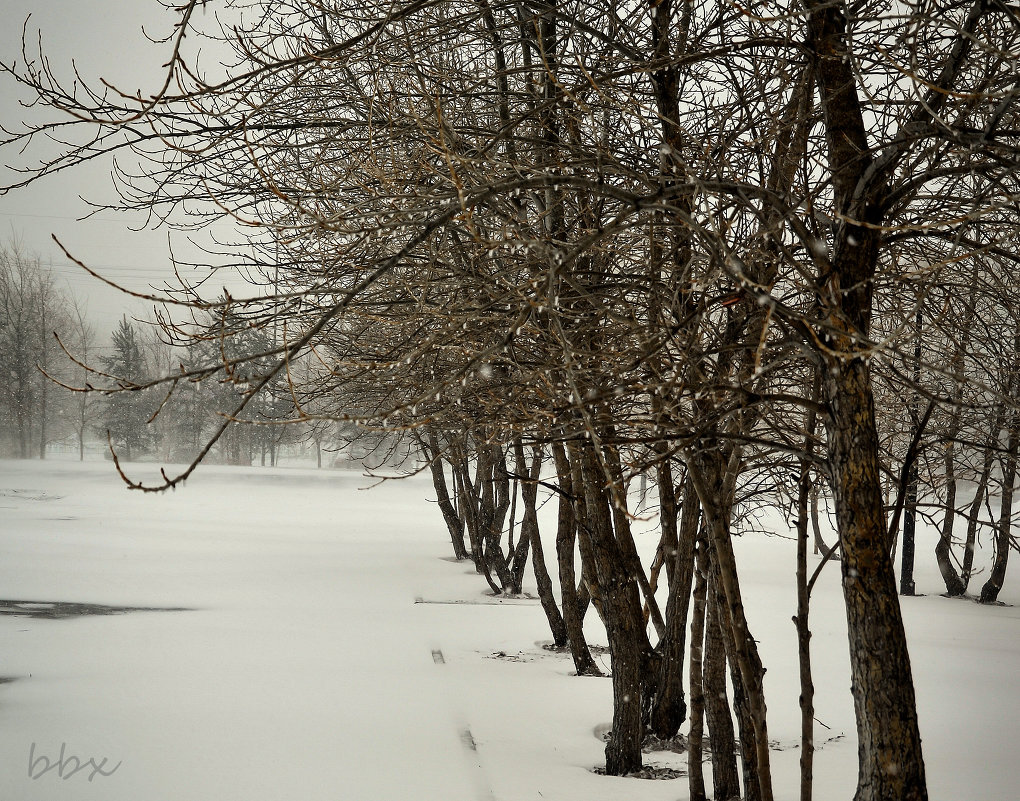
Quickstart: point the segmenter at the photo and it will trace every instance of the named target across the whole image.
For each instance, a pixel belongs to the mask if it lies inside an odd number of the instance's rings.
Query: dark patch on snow
[[[147,611],[191,611],[182,607],[152,607],[118,606],[70,602],[45,602],[10,600],[0,600],[0,615],[4,615],[42,619],[63,619],[95,615],[108,615]]]
[[[61,495],[52,495],[42,491],[26,489],[0,489],[0,497],[11,497],[25,500],[40,501],[44,501],[59,500],[65,497]]]
[[[623,778],[632,778],[652,780],[671,780],[681,778],[687,775],[686,771],[676,768],[664,766],[646,765],[641,770],[626,774]],[[606,775],[605,768],[597,766],[592,771],[599,775]]]
[[[678,734],[673,737],[664,739],[658,737],[651,733],[647,733],[642,743],[642,753],[665,752],[670,752],[680,754],[687,753],[688,749],[688,740],[686,736]]]
[[[455,605],[480,605],[503,606],[533,606],[537,600],[528,595],[516,596],[493,596],[489,594],[480,599],[431,599],[415,598],[414,604]]]
[[[497,659],[504,661],[515,662],[530,662],[534,661],[534,655],[527,654],[523,651],[519,651],[515,654],[510,654],[502,650],[493,652],[486,658]]]

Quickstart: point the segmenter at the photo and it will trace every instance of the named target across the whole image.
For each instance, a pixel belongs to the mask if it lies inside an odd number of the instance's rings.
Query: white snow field
[[[467,563],[455,563],[429,484],[422,476],[362,490],[373,482],[356,472],[202,467],[182,490],[157,496],[127,491],[108,463],[2,461],[0,465],[0,600],[44,604],[56,601],[140,607],[185,607],[189,611],[137,611],[56,619],[0,614],[0,801],[646,801],[687,798],[687,778],[657,781],[599,776],[591,771],[604,760],[596,730],[611,718],[610,680],[572,677],[570,658],[539,647],[549,637],[538,601],[492,599]],[[1020,609],[942,598],[929,538],[918,549],[917,590],[929,595],[904,601],[932,801],[1014,801],[1020,797]],[[738,541],[742,580],[753,631],[762,644],[778,800],[797,799],[799,713],[794,626],[794,543],[786,538],[748,535]],[[851,799],[856,777],[856,749],[837,565],[830,565],[816,588],[812,612],[817,717],[816,800]],[[684,756],[657,751],[647,761],[684,768]],[[1001,600],[1020,602],[1015,565]],[[606,642],[593,612],[588,615],[592,642]],[[649,553],[656,537],[646,531],[639,545]],[[133,465],[132,475],[154,474],[154,467]]]

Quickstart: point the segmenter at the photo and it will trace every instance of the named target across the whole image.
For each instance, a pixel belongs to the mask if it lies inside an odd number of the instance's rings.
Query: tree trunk
[[[914,568],[916,517],[919,481],[916,453],[914,453],[908,470],[904,509],[903,544],[901,565],[900,594],[908,596],[915,596]],[[921,307],[919,303],[916,313],[915,326],[915,341],[913,367],[914,390],[910,405],[910,411],[912,422],[912,440],[920,444],[924,423],[919,420],[919,401],[918,388],[920,383],[921,337],[923,320]]]
[[[968,521],[961,578],[966,589],[973,574],[973,561],[981,506],[987,494],[992,468],[994,463],[995,451],[999,438],[1004,410],[1002,403],[996,405],[992,418],[993,422],[983,453],[982,468],[971,504],[968,513]]]
[[[580,459],[586,513],[578,528],[584,559],[593,567],[589,582],[593,596],[600,601],[611,653],[614,700],[613,728],[606,746],[606,771],[608,775],[623,775],[640,770],[642,766],[642,676],[648,648],[637,585],[628,567],[628,561],[614,534],[610,500],[604,488],[604,475],[592,445],[586,442],[572,447]]]
[[[847,615],[852,681],[859,745],[859,781],[855,801],[923,801],[927,796],[911,669],[885,523],[879,471],[879,449],[869,371],[864,359],[829,363],[825,383],[830,410],[829,454],[832,467],[842,560],[842,581]]]
[[[859,745],[859,775],[855,801],[927,801],[927,791],[911,672],[883,508],[879,467],[879,447],[870,374],[868,344],[876,274],[881,254],[888,176],[893,166],[877,167],[872,157],[847,30],[846,3],[806,0],[808,12],[806,44],[817,86],[827,145],[836,223],[832,232],[831,256],[817,294],[825,316],[818,367],[823,371],[824,399],[829,408],[827,444],[842,557],[842,580],[847,616],[852,681]]]
[[[966,586],[957,571],[951,557],[952,537],[956,514],[957,481],[955,471],[955,444],[953,439],[958,431],[958,426],[954,424],[949,432],[943,457],[946,492],[943,517],[939,540],[935,548],[935,556],[949,597],[961,596],[966,592]],[[953,417],[958,420],[958,412]]]
[[[675,736],[685,719],[686,707],[682,681],[689,607],[694,569],[694,557],[700,513],[700,506],[691,478],[686,478],[681,526],[678,531],[674,525],[677,541],[672,559],[667,558],[667,566],[673,564],[666,610],[666,635],[658,646],[661,658],[656,694],[651,703],[650,727],[657,736],[663,739]],[[675,500],[671,507],[675,515]]]
[[[808,525],[808,508],[811,489],[810,462],[812,451],[811,441],[814,434],[815,415],[811,413],[807,427],[809,440],[806,450],[806,457],[802,459],[797,501],[797,556],[796,561],[797,613],[793,618],[797,633],[800,688],[799,702],[801,710],[800,801],[811,801],[813,780],[814,728],[814,709],[813,705],[814,689],[811,666],[807,561]]]
[[[707,596],[704,672],[704,689],[706,713],[710,737],[715,801],[729,801],[740,798],[739,774],[735,752],[735,732],[731,715],[726,679],[726,658],[724,638],[716,594],[709,589]],[[710,571],[710,564],[705,564],[705,570]],[[703,543],[703,549],[707,547],[707,543]]]
[[[455,557],[458,560],[466,559],[468,554],[464,541],[464,522],[457,513],[450,496],[443,463],[441,448],[435,433],[430,431],[428,435],[427,445],[425,440],[419,439],[420,444],[428,459],[434,487],[437,497],[437,501],[450,535]]]
[[[527,480],[521,480],[521,494],[524,507],[524,513],[521,525],[521,537],[531,543],[532,563],[539,596],[553,639],[554,647],[564,647],[568,641],[567,630],[562,616],[555,600],[552,584],[546,565],[537,516],[537,504],[538,480],[542,462],[542,449],[536,446],[530,470],[528,466],[524,448],[520,438],[516,438],[513,443],[517,476],[526,476]]]
[[[766,707],[762,682],[764,673],[755,642],[749,630],[741,597],[729,526],[735,489],[735,464],[739,461],[736,453],[731,454],[728,466],[718,448],[705,448],[689,467],[704,513],[712,556],[713,578],[718,577],[716,595],[723,606],[721,613],[723,632],[734,680],[734,703],[738,713],[746,707],[746,716],[740,716],[743,764],[746,782],[745,793],[748,801],[772,801],[773,797],[767,729]]]
[[[1002,485],[999,518],[995,533],[995,553],[992,568],[988,578],[982,587],[979,599],[981,603],[995,603],[1002,587],[1005,577],[1010,546],[1014,489],[1017,471],[1018,449],[1020,449],[1020,413],[1014,412],[1009,426],[1005,461],[1002,472]]]
[[[583,632],[584,609],[578,597],[574,565],[575,551],[576,525],[574,511],[575,491],[571,478],[571,469],[563,444],[555,441],[552,446],[559,489],[556,547],[563,615],[572,657],[577,675],[602,675],[591,654]]]
[[[704,552],[704,543],[699,543],[697,561],[698,566],[694,572],[693,601],[693,614],[691,622],[690,663],[690,726],[688,740],[688,769],[690,801],[707,801],[703,771],[703,751],[705,704],[704,661],[706,609],[706,558]]]

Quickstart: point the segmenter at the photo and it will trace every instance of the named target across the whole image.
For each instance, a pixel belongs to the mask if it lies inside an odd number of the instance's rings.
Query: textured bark
[[[495,593],[513,592],[513,577],[501,544],[503,529],[510,503],[509,478],[502,449],[496,446],[482,444],[476,450],[476,480],[467,487],[469,504],[474,513],[467,519],[470,531],[472,518],[477,532],[472,540],[480,545],[480,559],[487,580]]]
[[[626,502],[625,492],[621,492],[617,494],[607,493],[607,499],[611,506],[613,526],[615,537],[628,570],[638,584],[655,630],[660,638],[665,637],[665,622],[642,564],[633,537]],[[625,486],[618,450],[614,447],[607,447],[604,454],[610,477],[615,487],[621,488]]]
[[[859,781],[855,801],[923,801],[927,796],[911,669],[886,530],[879,476],[878,443],[868,367],[862,359],[830,367],[825,381],[832,415],[828,442],[835,478],[836,507],[842,553],[842,578],[848,625],[852,680],[859,744]]]
[[[752,705],[753,698],[738,663],[740,659],[736,646],[732,622],[727,621],[728,605],[717,568],[713,566],[710,588],[715,595],[716,612],[721,622],[721,629],[733,695],[733,711],[736,718],[744,801],[763,801],[760,758],[760,742]]]
[[[720,449],[711,449],[699,455],[689,469],[705,516],[706,530],[712,556],[712,577],[716,580],[715,595],[721,607],[720,613],[727,656],[731,664],[734,687],[734,704],[741,727],[742,759],[746,784],[745,795],[748,801],[771,801],[773,797],[767,729],[767,713],[763,688],[764,671],[754,639],[750,633],[743,607],[729,527],[735,489],[735,455],[731,455],[730,465],[725,465]]]
[[[860,349],[868,340],[876,272],[881,252],[887,178],[904,154],[906,145],[893,142],[876,160],[871,154],[847,33],[844,3],[807,0],[807,44],[823,116],[835,210],[839,218],[833,230],[832,254],[819,295],[826,317],[820,360],[824,378],[824,398],[829,407],[827,443],[842,556],[842,580],[847,616],[852,682],[859,746],[859,775],[855,801],[927,801],[927,791],[912,678],[884,516],[879,469],[879,449],[867,352]],[[945,96],[936,93],[914,109],[920,120],[936,113]],[[939,80],[952,81],[953,73],[948,64]]]
[[[600,602],[611,653],[614,701],[613,728],[606,746],[606,772],[610,775],[623,775],[640,770],[642,766],[642,674],[650,649],[645,631],[640,599],[636,581],[628,568],[628,561],[614,533],[610,499],[604,488],[604,474],[590,442],[571,446],[572,457],[576,455],[583,485],[585,517],[577,522],[584,560],[592,566],[589,582],[593,597]]]

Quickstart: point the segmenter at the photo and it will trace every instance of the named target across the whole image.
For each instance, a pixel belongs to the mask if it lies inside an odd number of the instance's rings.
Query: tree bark
[[[830,366],[825,381],[830,409],[829,455],[835,477],[836,508],[842,554],[842,581],[847,615],[852,680],[859,744],[859,781],[855,801],[923,801],[927,796],[911,669],[886,530],[879,473],[878,444],[868,366],[862,359]]]
[[[979,599],[981,603],[995,603],[1004,581],[1009,554],[1012,524],[1012,511],[1018,459],[1018,449],[1020,449],[1020,413],[1014,412],[1009,425],[1005,461],[1002,472],[1002,485],[999,518],[995,533],[995,554],[991,571],[988,578],[982,587]]]
[[[614,700],[613,728],[606,746],[606,771],[608,775],[625,775],[641,769],[643,729],[641,716],[643,667],[649,650],[637,584],[628,567],[628,561],[614,535],[610,501],[604,488],[605,476],[591,443],[585,442],[570,447],[579,460],[585,503],[585,516],[578,526],[583,558],[592,566],[589,582],[593,597],[599,600],[610,646]]]
[[[563,618],[556,603],[543,549],[537,515],[537,502],[538,480],[542,462],[542,448],[536,447],[530,468],[528,468],[523,444],[518,437],[514,442],[516,469],[517,475],[526,475],[528,480],[521,482],[521,494],[524,507],[524,514],[521,526],[521,538],[527,537],[531,544],[532,562],[539,597],[556,647],[564,647],[568,641],[568,634]]]
[[[586,604],[582,605],[576,588],[575,559],[576,522],[574,509],[576,499],[570,464],[563,443],[554,442],[552,447],[559,489],[556,546],[563,616],[572,657],[577,675],[601,676],[602,672],[594,661],[583,632],[583,621]]]
[[[704,663],[706,608],[706,560],[703,542],[698,547],[697,563],[692,594],[693,600],[693,614],[691,622],[690,665],[690,726],[688,740],[688,769],[690,801],[707,801],[703,772],[703,751],[705,704]]]
[[[735,732],[731,715],[726,679],[726,656],[724,638],[715,591],[708,590],[707,597],[704,672],[704,689],[706,713],[709,728],[715,801],[729,801],[740,798],[738,767],[735,752]],[[710,564],[705,564],[705,570],[710,571]],[[711,561],[706,552],[706,563]],[[707,549],[707,542],[702,546]]]
[[[927,801],[927,792],[913,684],[886,527],[879,472],[879,446],[867,349],[876,273],[881,252],[887,176],[898,161],[895,147],[883,153],[881,165],[872,157],[850,49],[844,3],[808,0],[807,44],[823,116],[837,223],[833,231],[832,252],[819,293],[826,324],[818,357],[823,376],[824,398],[829,407],[827,443],[842,556],[842,580],[847,616],[852,682],[859,746],[859,775],[855,801]],[[917,110],[920,115],[934,113],[930,105]]]
[[[427,440],[419,439],[420,444],[428,459],[434,487],[437,495],[437,501],[450,535],[455,557],[459,560],[466,559],[469,555],[464,542],[464,522],[457,513],[450,496],[444,468],[441,448],[435,433],[430,431],[427,436]]]
[[[684,721],[686,710],[682,680],[688,618],[694,571],[694,557],[700,513],[700,505],[691,478],[685,480],[681,526],[676,531],[677,542],[674,557],[666,562],[673,565],[666,611],[666,635],[657,647],[661,657],[656,694],[651,703],[650,727],[657,736],[664,739],[675,736]],[[675,516],[675,500],[672,507]]]
[[[764,670],[748,626],[741,597],[729,526],[735,489],[734,463],[738,462],[735,452],[730,454],[730,465],[726,465],[718,448],[706,448],[694,460],[689,469],[704,513],[712,557],[713,577],[718,579],[715,592],[720,603],[724,639],[733,674],[735,707],[741,724],[742,755],[746,782],[745,793],[748,801],[772,801],[773,796],[768,743],[766,708],[763,687]],[[739,717],[745,702],[747,715]]]

